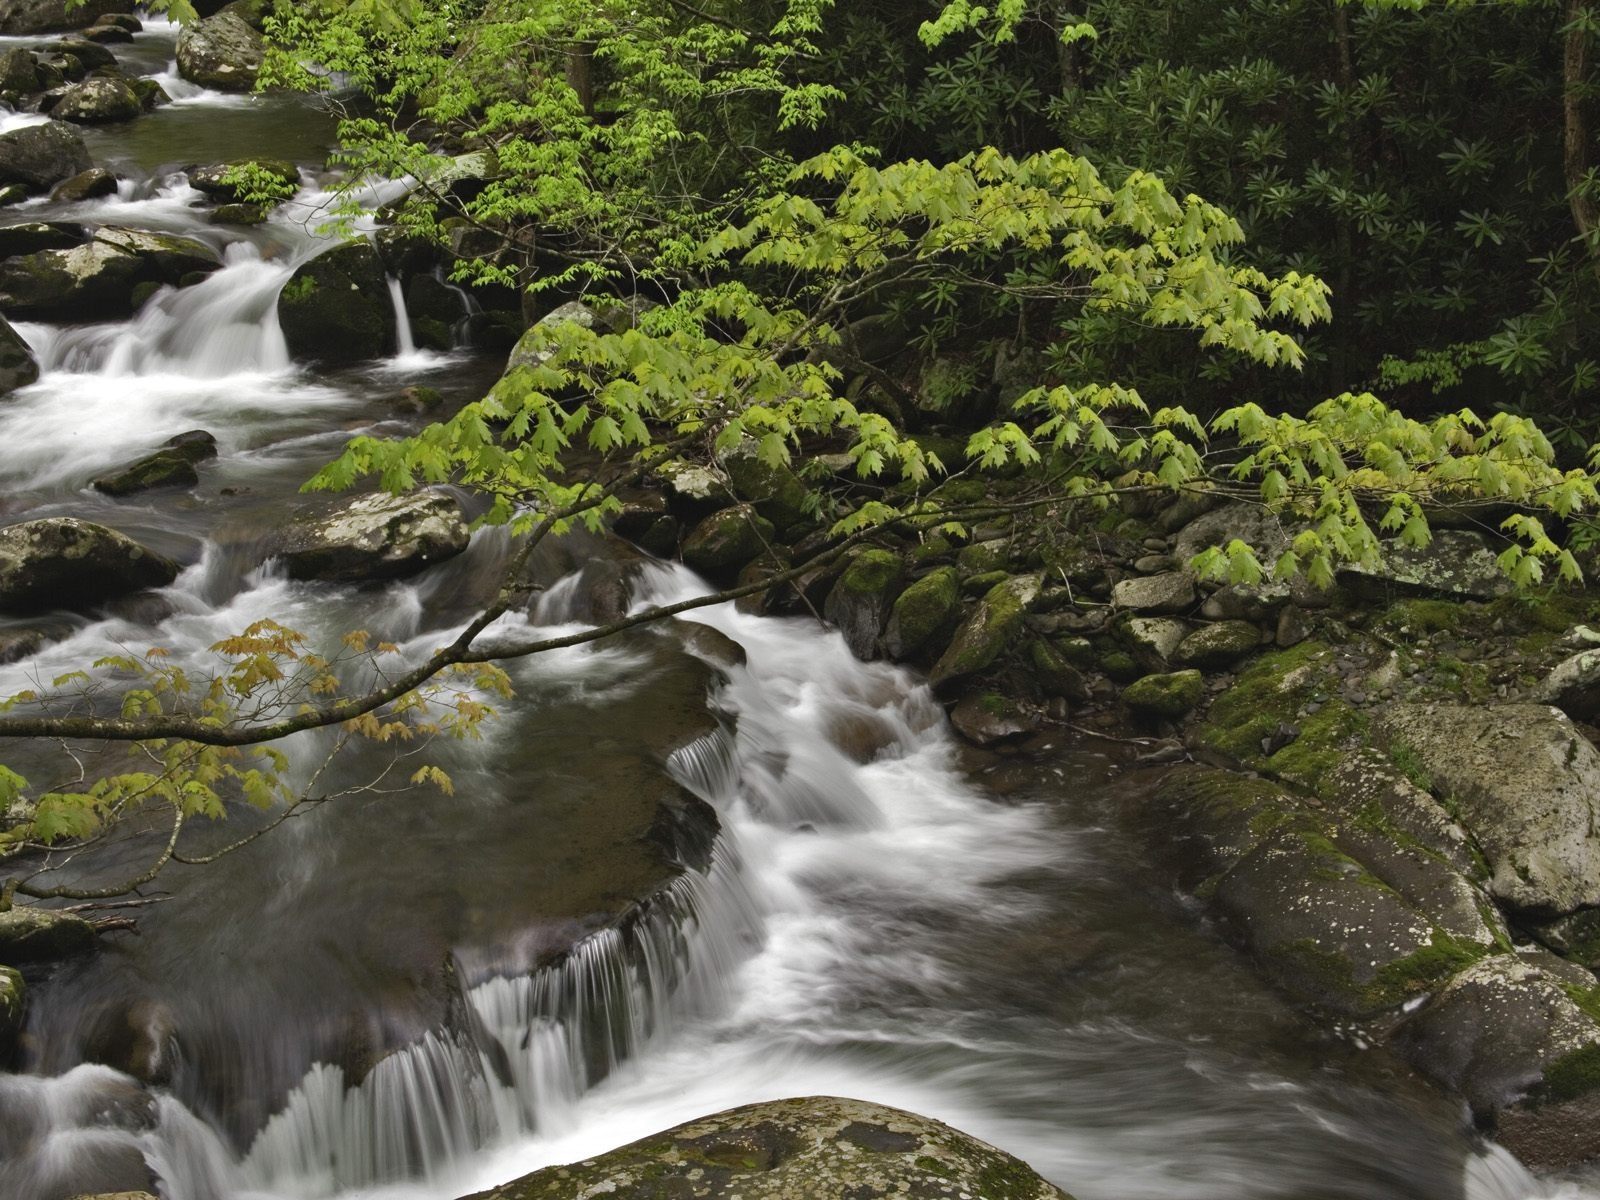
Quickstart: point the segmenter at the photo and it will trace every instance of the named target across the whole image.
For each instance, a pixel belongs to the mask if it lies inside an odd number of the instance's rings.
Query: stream
[[[1591,1179],[1535,1179],[1504,1151],[1469,1138],[1460,1111],[1357,1042],[1322,1034],[1261,983],[1168,887],[1123,819],[1153,782],[1112,743],[1045,737],[1004,758],[961,748],[927,687],[909,670],[855,661],[839,637],[812,620],[752,616],[723,605],[639,634],[507,664],[517,694],[478,742],[434,747],[456,790],[365,788],[375,757],[344,767],[353,791],[209,868],[172,868],[133,934],[33,981],[22,1072],[0,1076],[0,1197],[56,1200],[149,1170],[166,1200],[444,1200],[627,1142],[704,1113],[752,1101],[821,1093],[860,1097],[937,1117],[1016,1154],[1081,1200],[1521,1200],[1600,1196]],[[333,243],[318,231],[332,198],[318,177],[332,125],[303,99],[209,93],[175,77],[172,27],[154,20],[119,54],[125,70],[158,77],[176,101],[127,125],[85,131],[93,156],[126,177],[117,195],[69,206],[36,199],[6,210],[3,221],[62,219],[181,233],[214,245],[226,265],[199,285],[156,293],[133,321],[77,326],[17,323],[44,368],[39,382],[0,402],[0,499],[6,522],[68,514],[119,528],[185,565],[174,585],[90,616],[50,614],[51,645],[0,672],[6,695],[121,647],[159,646],[198,666],[210,644],[267,615],[327,646],[356,626],[418,658],[451,637],[485,601],[508,545],[499,531],[479,531],[465,555],[383,589],[290,582],[262,551],[301,482],[356,433],[397,434],[416,427],[393,403],[405,385],[428,384],[458,403],[481,394],[500,366],[482,355],[412,351],[399,287],[393,289],[402,353],[357,369],[316,373],[290,361],[274,307],[295,266]],[[708,863],[681,876],[628,932],[553,920],[574,887],[615,888],[621,864],[577,859],[594,814],[616,795],[682,787],[717,808],[722,830]],[[244,155],[287,157],[304,165],[302,192],[249,231],[210,225],[180,167]],[[195,490],[110,499],[88,481],[194,427],[214,433],[220,452]],[[567,597],[582,548],[541,559],[542,599],[490,633],[578,628]],[[632,575],[635,607],[689,598],[707,587],[679,565],[647,562]],[[439,1028],[438,962],[454,963],[476,1044]],[[312,770],[328,738],[298,734],[287,749],[297,771]],[[5,747],[21,773],[49,768],[46,748]],[[148,1088],[111,1066],[138,1045]],[[705,627],[741,648],[744,661],[706,649]],[[0,113],[0,128],[37,119]]]

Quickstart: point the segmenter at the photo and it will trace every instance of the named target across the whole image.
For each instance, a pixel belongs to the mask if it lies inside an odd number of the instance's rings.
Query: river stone
[[[1175,648],[1171,660],[1176,665],[1210,670],[1227,667],[1257,650],[1261,640],[1260,632],[1255,625],[1241,621],[1225,621],[1203,627],[1190,634]]]
[[[191,487],[198,483],[199,478],[193,462],[184,456],[170,452],[159,452],[139,460],[120,470],[93,480],[92,485],[96,490],[108,495],[119,497],[164,487]]]
[[[27,222],[0,227],[0,260],[50,249],[69,249],[84,242],[88,235],[84,225],[71,222]]]
[[[1052,644],[1042,639],[1036,639],[1029,645],[1029,657],[1033,672],[1041,690],[1045,695],[1059,697],[1075,704],[1087,703],[1093,695],[1082,672],[1074,665]]]
[[[172,234],[107,226],[94,231],[94,241],[133,256],[141,262],[141,277],[176,284],[196,274],[207,274],[218,270],[221,265],[214,251],[198,240]]]
[[[187,172],[190,185],[213,200],[238,202],[243,199],[238,187],[225,179],[229,170],[236,167],[254,167],[290,187],[299,187],[299,171],[296,165],[286,160],[266,159],[239,159],[234,161],[190,167]]]
[[[0,915],[0,961],[17,964],[60,960],[93,949],[96,940],[93,927],[84,919],[73,914],[30,907],[15,907]]]
[[[761,459],[754,439],[748,439],[721,456],[721,464],[737,497],[754,504],[757,512],[771,521],[781,534],[809,518],[808,503],[811,492],[787,463],[769,463]]]
[[[277,552],[292,579],[337,582],[362,582],[403,578],[463,552],[469,543],[469,529],[458,499],[439,491],[420,491],[399,495],[378,493],[357,497],[332,512],[316,512],[294,520],[282,538]]]
[[[1558,707],[1576,720],[1592,723],[1600,716],[1600,650],[1588,649],[1575,654],[1559,663],[1533,689],[1530,699]]]
[[[8,395],[19,388],[35,382],[39,376],[39,367],[30,347],[5,318],[0,315],[0,396]]]
[[[1190,634],[1190,627],[1183,621],[1169,617],[1128,617],[1118,622],[1113,631],[1116,638],[1133,653],[1134,657],[1149,670],[1158,671],[1164,669],[1176,654],[1178,648]]]
[[[37,59],[30,50],[18,46],[0,55],[0,96],[12,101],[19,100],[26,96],[44,90],[44,84],[40,76]]]
[[[852,653],[858,659],[866,661],[879,657],[879,636],[903,584],[904,570],[899,554],[873,547],[855,555],[829,592],[824,607],[824,617],[838,629]]]
[[[1375,729],[1391,753],[1407,752],[1430,778],[1433,790],[1446,799],[1486,859],[1490,873],[1488,888],[1501,901],[1532,916],[1547,918],[1600,904],[1600,839],[1594,835],[1600,813],[1600,755],[1561,711],[1544,705],[1510,704],[1488,707],[1403,704],[1379,715]]]
[[[129,120],[142,114],[145,106],[127,81],[113,76],[93,76],[68,88],[51,110],[51,118],[81,124],[98,124]]]
[[[0,262],[0,308],[16,316],[82,319],[92,316],[125,316],[133,314],[132,291],[143,273],[140,259],[98,240],[67,250],[46,250]]]
[[[1185,670],[1173,673],[1147,675],[1131,683],[1124,689],[1121,699],[1131,712],[1144,717],[1173,720],[1181,717],[1198,705],[1203,695],[1204,681],[1199,670]]]
[[[1497,563],[1497,556],[1483,535],[1473,530],[1436,530],[1429,544],[1419,549],[1395,544],[1385,545],[1383,563],[1374,569],[1346,563],[1339,568],[1339,579],[1361,595],[1387,595],[1393,592],[1485,600],[1511,595],[1515,586]]]
[[[1039,595],[1043,583],[1039,574],[1012,577],[993,585],[958,628],[951,642],[930,672],[930,682],[936,687],[944,687],[982,671],[993,663],[1012,645],[1022,630],[1026,609]]]
[[[912,1200],[1071,1200],[1016,1157],[929,1118],[855,1099],[808,1097],[748,1105],[689,1122],[582,1162],[548,1168],[462,1200],[563,1200],[604,1195],[609,1200],[691,1200],[832,1200],[897,1196]]]
[[[82,31],[82,38],[101,45],[131,43],[134,39],[133,33],[119,25],[101,20]]]
[[[1014,701],[993,691],[970,694],[958,702],[949,714],[950,724],[964,739],[981,747],[988,747],[1010,739],[1036,732],[1037,721]]]
[[[1292,598],[1292,591],[1288,583],[1268,582],[1257,585],[1229,584],[1215,591],[1203,601],[1200,612],[1203,617],[1212,621],[1241,620],[1256,622],[1266,621]]]
[[[1111,599],[1115,607],[1133,612],[1157,615],[1183,612],[1193,607],[1195,600],[1194,578],[1187,571],[1168,571],[1161,574],[1131,578],[1120,581],[1113,587]]]
[[[68,516],[37,519],[0,529],[0,610],[25,613],[57,608],[80,610],[135,591],[170,584],[177,576],[176,564],[115,530]]]
[[[748,504],[740,504],[709,515],[689,533],[683,544],[681,557],[685,565],[717,582],[727,582],[736,576],[740,568],[768,551],[775,533],[774,525]]]
[[[951,632],[960,614],[959,580],[955,567],[942,567],[911,584],[894,601],[883,637],[884,651],[893,660],[905,660],[927,649],[930,653],[944,647],[936,644],[940,636]]]
[[[17,1039],[22,1027],[26,1004],[26,987],[21,973],[11,966],[0,966],[0,1070],[8,1067],[13,1056]]]
[[[1553,962],[1504,954],[1485,959],[1460,973],[1396,1032],[1395,1045],[1422,1071],[1467,1099],[1481,1125],[1489,1126],[1508,1148],[1544,1168],[1568,1165],[1600,1154],[1600,1123],[1593,1122],[1593,1092],[1600,1083],[1600,1026],[1591,1015],[1598,999],[1592,975],[1584,987]],[[1575,1107],[1591,1119],[1584,1123],[1569,1120]],[[1562,1136],[1551,1138],[1552,1127],[1562,1128]]]
[[[93,165],[82,137],[75,128],[65,122],[50,121],[0,133],[0,184],[17,183],[37,192],[46,190],[59,181],[81,173]]]
[[[81,4],[66,0],[0,0],[0,35],[13,36],[55,32],[84,28],[108,13],[130,13],[134,6],[132,0],[85,0]]]
[[[63,181],[52,189],[51,200],[64,203],[73,203],[114,194],[117,190],[117,176],[106,168],[96,167]]]
[[[177,41],[176,56],[180,74],[189,81],[221,91],[247,92],[253,89],[263,61],[265,44],[260,34],[236,12],[225,11],[184,27]]]
[[[365,239],[354,239],[325,252],[299,267],[280,295],[278,307],[280,323],[289,349],[294,358],[332,364],[345,364],[380,357],[392,351],[394,345],[393,314],[383,267],[376,249]]]

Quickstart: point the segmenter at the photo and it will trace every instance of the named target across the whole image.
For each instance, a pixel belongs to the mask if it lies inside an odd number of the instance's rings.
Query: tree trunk
[[[1589,139],[1583,104],[1589,34],[1586,20],[1593,12],[1594,0],[1567,0],[1563,64],[1564,172],[1570,209],[1577,232],[1589,255],[1596,273],[1600,275],[1600,216],[1594,200],[1584,191],[1585,177],[1589,169]]]

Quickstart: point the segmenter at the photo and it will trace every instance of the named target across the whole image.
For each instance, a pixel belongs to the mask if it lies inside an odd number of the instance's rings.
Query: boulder
[[[1091,697],[1091,690],[1083,674],[1057,647],[1042,639],[1037,639],[1029,645],[1029,655],[1034,675],[1042,692],[1048,696],[1059,697],[1075,704],[1087,703]]]
[[[45,191],[57,182],[86,171],[93,165],[81,135],[69,124],[57,120],[0,133],[0,184],[19,184],[35,192]]]
[[[178,235],[106,226],[94,232],[94,241],[135,257],[141,262],[140,278],[176,284],[197,274],[207,274],[219,269],[221,265],[214,251],[199,241]]]
[[[903,585],[904,569],[899,555],[886,550],[873,548],[855,555],[829,592],[824,607],[824,617],[839,630],[853,655],[860,660],[871,660],[879,656],[879,636]]]
[[[97,240],[68,250],[46,250],[0,262],[0,308],[16,316],[73,319],[82,319],[99,316],[125,316],[133,314],[132,292],[142,275],[140,259]]]
[[[357,497],[331,512],[319,511],[294,520],[283,536],[276,551],[292,579],[339,582],[363,582],[406,577],[463,552],[470,541],[467,522],[457,498],[443,492],[421,491],[399,495],[379,493]]]
[[[142,114],[145,105],[126,80],[107,75],[90,77],[68,88],[51,110],[51,118],[81,124],[98,124],[129,120]]]
[[[1203,695],[1204,681],[1199,670],[1185,670],[1180,672],[1148,675],[1136,680],[1125,688],[1121,698],[1128,709],[1137,715],[1148,718],[1174,720],[1180,718],[1198,705]]]
[[[50,48],[58,55],[69,57],[76,62],[79,69],[71,78],[81,78],[91,72],[104,70],[115,71],[117,67],[116,55],[104,46],[80,37],[68,37],[58,41]],[[129,82],[125,77],[123,82]]]
[[[1535,701],[1556,706],[1576,720],[1592,723],[1600,716],[1600,649],[1586,649],[1565,659],[1555,666],[1534,688],[1530,698]]]
[[[958,628],[951,642],[930,672],[930,682],[936,687],[943,687],[984,670],[1012,645],[1023,628],[1023,619],[1027,608],[1038,596],[1043,582],[1038,574],[1011,577],[993,586]]]
[[[1509,578],[1497,563],[1497,557],[1484,536],[1474,530],[1437,529],[1427,547],[1415,548],[1392,544],[1384,547],[1384,560],[1378,568],[1366,568],[1350,563],[1339,568],[1339,579],[1359,595],[1387,595],[1394,592],[1484,600],[1510,595],[1515,589]]]
[[[30,907],[15,907],[0,915],[0,961],[16,964],[56,961],[93,949],[96,939],[94,929],[89,922],[74,914]]]
[[[133,8],[133,0],[83,0],[82,4],[68,0],[0,0],[0,35],[14,36],[56,32],[84,28],[108,13],[130,13]]]
[[[21,973],[11,966],[0,966],[0,1070],[9,1067],[23,1023],[26,1003],[26,987]]]
[[[1119,621],[1114,628],[1114,636],[1132,653],[1133,657],[1149,671],[1163,671],[1174,657],[1178,648],[1190,634],[1190,627],[1183,621],[1170,617],[1128,617]]]
[[[215,201],[238,202],[244,198],[238,187],[227,179],[228,172],[235,167],[252,167],[289,187],[299,187],[299,170],[295,164],[286,160],[266,159],[241,159],[230,162],[191,167],[187,172],[190,185]]]
[[[994,691],[970,694],[958,702],[949,714],[951,725],[964,739],[982,748],[1035,732],[1038,727],[1037,721],[1016,702]]]
[[[238,13],[224,10],[213,16],[186,26],[178,38],[176,54],[180,74],[189,81],[221,91],[248,92],[254,88],[264,57],[265,44],[261,35]]]
[[[215,225],[253,226],[263,224],[268,218],[268,211],[260,205],[245,203],[225,203],[217,206],[210,215],[209,222]]]
[[[943,649],[942,645],[935,645],[940,637],[952,631],[960,614],[960,601],[957,570],[952,567],[942,567],[908,586],[893,603],[883,638],[884,651],[892,659],[905,660],[925,650]]]
[[[730,581],[743,566],[767,552],[775,532],[773,525],[749,504],[740,504],[709,515],[691,531],[683,543],[682,558],[685,565],[715,581]]]
[[[1256,625],[1241,621],[1224,621],[1203,627],[1188,635],[1174,650],[1170,660],[1176,665],[1210,670],[1228,667],[1256,650],[1262,640]]]
[[[95,167],[59,183],[52,190],[50,199],[65,203],[73,203],[113,194],[117,191],[117,176],[107,168]]]
[[[25,48],[17,47],[0,54],[0,96],[15,101],[44,90],[45,85],[40,75],[37,59],[33,52]]]
[[[762,461],[754,440],[746,440],[722,456],[721,463],[735,493],[740,499],[748,501],[782,533],[809,519],[808,504],[812,493],[787,464]]]
[[[393,314],[382,264],[373,245],[362,238],[338,246],[302,265],[283,289],[278,304],[279,319],[290,353],[297,359],[340,365],[380,357],[394,350]]]
[[[1406,704],[1395,706],[1379,716],[1374,728],[1392,756],[1405,755],[1427,777],[1433,791],[1444,798],[1480,850],[1489,868],[1488,889],[1501,902],[1532,917],[1547,919],[1600,903],[1600,839],[1593,835],[1600,821],[1600,754],[1561,711],[1544,705],[1510,704],[1487,707]]]
[[[69,249],[84,242],[88,235],[83,225],[69,222],[27,222],[0,227],[0,260],[50,249]]]
[[[689,1122],[582,1162],[550,1167],[462,1200],[559,1200],[604,1195],[610,1200],[658,1200],[669,1197],[735,1200],[800,1200],[811,1197],[972,1197],[976,1200],[1071,1200],[1015,1157],[929,1118],[855,1099],[808,1097],[748,1105]]]
[[[191,487],[198,483],[198,474],[192,461],[178,454],[169,451],[155,453],[139,460],[124,468],[93,480],[92,487],[105,494],[118,497],[165,487]]]
[[[145,588],[168,585],[177,577],[176,564],[115,530],[68,516],[33,520],[0,529],[0,611],[31,612],[59,608],[78,610]]]
[[[108,23],[102,20],[82,31],[83,39],[99,44],[112,44],[131,43],[134,39],[132,32],[117,24]]]
[[[1193,607],[1196,596],[1193,576],[1185,571],[1170,571],[1159,574],[1125,579],[1113,586],[1111,600],[1115,607],[1132,612],[1156,615],[1182,613]]]
[[[30,347],[4,317],[0,315],[0,396],[7,395],[19,388],[35,382],[39,376],[39,367]]]

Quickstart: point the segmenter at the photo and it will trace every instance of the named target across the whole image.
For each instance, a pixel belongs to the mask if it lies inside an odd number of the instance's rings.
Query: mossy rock
[[[754,441],[737,446],[722,457],[721,464],[736,495],[741,499],[753,503],[757,512],[772,522],[780,533],[809,519],[813,505],[810,490],[786,463],[772,463],[761,460]]]
[[[164,451],[139,460],[122,470],[94,479],[92,485],[95,489],[105,494],[118,497],[166,487],[192,487],[198,483],[198,474],[192,461],[186,456],[170,451]]]
[[[22,1028],[27,998],[26,987],[21,973],[11,966],[0,966],[0,1069],[9,1065],[14,1053],[16,1042]]]
[[[1098,664],[1098,657],[1092,642],[1084,637],[1073,635],[1058,635],[1052,639],[1052,645],[1057,654],[1065,661],[1081,670],[1094,670]]]
[[[1147,675],[1128,685],[1122,693],[1122,702],[1135,714],[1143,717],[1172,720],[1182,717],[1198,705],[1204,694],[1204,680],[1199,670],[1185,670],[1171,673]]]
[[[462,1200],[570,1200],[574,1197],[603,1195],[612,1200],[832,1200],[843,1197],[901,1197],[907,1200],[1071,1200],[1017,1158],[929,1118],[859,1100],[824,1097],[808,1097],[748,1105],[689,1122],[581,1162],[548,1168]]]
[[[987,574],[1003,570],[1007,565],[1009,553],[1008,543],[1003,539],[990,539],[963,547],[957,556],[957,566],[962,575],[967,577]]]
[[[1067,660],[1055,646],[1043,639],[1036,639],[1027,647],[1034,676],[1044,694],[1063,698],[1073,703],[1086,703],[1091,697],[1087,682],[1079,669]]]
[[[682,561],[690,568],[718,582],[731,581],[743,566],[766,553],[776,532],[772,522],[763,517],[749,504],[739,504],[712,514],[700,522],[685,539],[682,550]]]
[[[904,567],[899,555],[883,549],[871,548],[855,555],[829,591],[824,607],[824,617],[838,628],[855,657],[862,660],[877,658],[880,634],[903,584]]]
[[[1135,660],[1132,655],[1123,650],[1114,648],[1106,650],[1099,655],[1098,662],[1100,670],[1116,683],[1129,683],[1141,677],[1143,669]]]
[[[279,295],[279,318],[289,350],[296,359],[335,364],[346,364],[381,357],[394,349],[393,316],[383,267],[376,249],[363,238],[345,243],[301,265]]]
[[[0,913],[0,961],[22,964],[55,961],[88,951],[95,946],[96,938],[93,926],[89,922],[74,914],[29,907],[14,907],[9,912]]]
[[[994,586],[1003,582],[1010,577],[1009,572],[1002,570],[993,570],[970,576],[962,582],[962,592],[969,596],[981,596]]]
[[[953,567],[942,567],[908,586],[894,602],[884,634],[884,650],[893,659],[904,660],[915,656],[934,645],[940,637],[952,631],[960,613],[958,571]]]
[[[995,692],[981,692],[966,696],[951,710],[949,717],[952,727],[966,740],[982,748],[1036,732],[1037,720],[1015,700]]]
[[[930,679],[935,687],[941,687],[984,670],[996,661],[1013,643],[1021,631],[1027,606],[1038,596],[1041,585],[1040,576],[1013,576],[993,586],[964,621],[930,673]]]
[[[1171,657],[1175,666],[1214,669],[1229,667],[1259,648],[1261,641],[1260,631],[1255,625],[1242,621],[1222,621],[1199,629],[1188,635],[1178,646]]]

